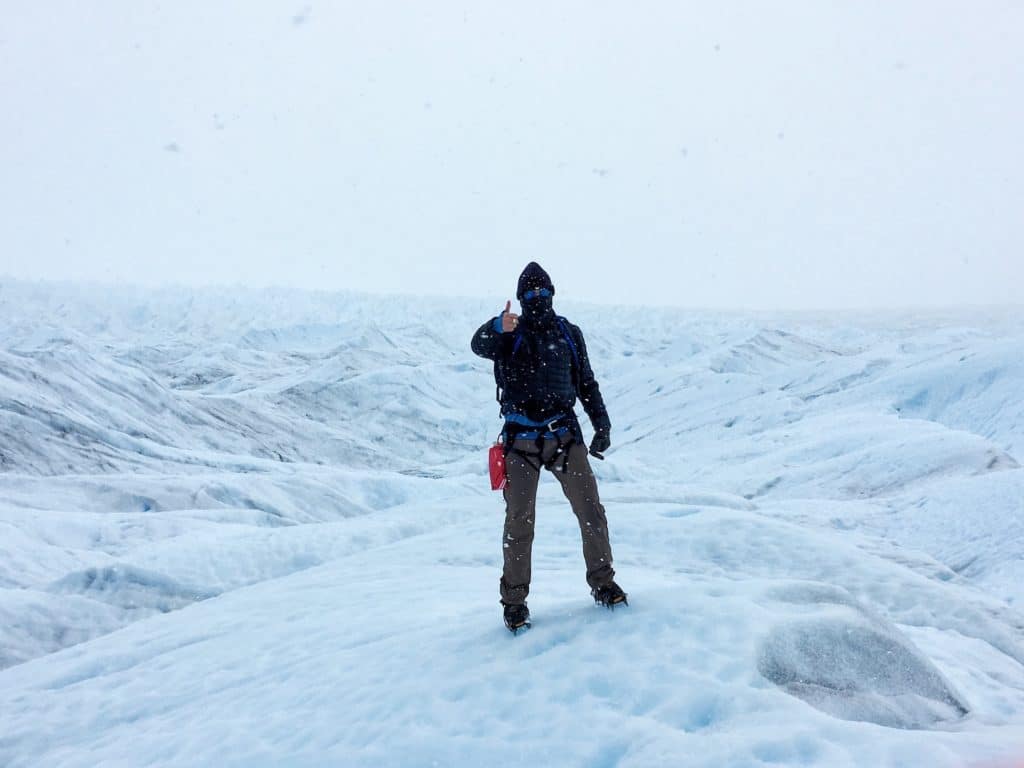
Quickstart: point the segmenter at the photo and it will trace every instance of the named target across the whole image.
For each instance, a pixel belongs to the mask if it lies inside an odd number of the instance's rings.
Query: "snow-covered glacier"
[[[469,337],[506,299],[395,297],[236,288],[158,289],[0,281],[0,766],[670,766],[930,766],[1006,768],[1024,761],[1024,317],[1017,309],[859,314],[750,314],[555,303],[583,329],[611,416],[613,449],[596,465],[620,578],[631,607],[611,612],[594,607],[584,580],[578,528],[554,481],[544,478],[539,497],[530,632],[513,637],[503,628],[497,596],[503,504],[488,486],[484,453],[500,428],[490,365],[470,354]]]

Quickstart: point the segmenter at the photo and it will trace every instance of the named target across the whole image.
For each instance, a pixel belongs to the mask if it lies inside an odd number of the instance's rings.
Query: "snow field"
[[[684,755],[695,765],[792,764],[900,764],[898,756],[916,751],[937,765],[961,765],[964,754],[996,754],[989,732],[997,729],[1001,739],[1024,705],[1022,668],[985,642],[931,627],[932,642],[949,657],[968,652],[974,674],[955,687],[905,638],[888,649],[911,646],[893,680],[907,710],[946,714],[950,722],[934,730],[894,730],[863,722],[836,719],[771,685],[761,672],[767,658],[806,658],[835,651],[833,633],[852,625],[906,637],[857,605],[849,592],[830,584],[786,577],[805,575],[769,554],[754,568],[716,571],[716,551],[699,543],[679,572],[669,571],[622,538],[621,572],[629,574],[633,605],[611,613],[594,607],[585,592],[570,514],[546,491],[542,504],[533,599],[534,629],[513,639],[496,620],[493,580],[479,574],[496,569],[494,515],[481,514],[477,503],[462,503],[458,521],[436,531],[369,548],[287,577],[252,585],[174,613],[155,617],[52,657],[6,669],[4,689],[36,692],[12,701],[5,742],[14,754],[49,755],[58,765],[90,765],[101,757],[115,765],[179,763],[401,765],[488,764],[497,748],[515,759],[576,764],[652,765]],[[721,524],[716,508],[683,517],[665,516],[665,505],[634,504],[635,528],[677,527],[704,515]],[[832,561],[872,572],[876,559],[851,547],[825,545],[814,558],[822,570]],[[980,706],[966,721],[931,698],[936,685]],[[857,672],[877,661],[853,645],[838,673]],[[817,625],[803,654],[785,651],[793,630]],[[49,753],[55,734],[75,751]],[[775,535],[781,545],[793,532],[784,523]],[[758,571],[774,563],[777,576],[766,580]],[[866,706],[841,696],[841,707]],[[892,584],[890,601],[903,585]]]
[[[433,299],[378,298],[290,292],[99,294],[91,288],[0,283],[0,563],[0,765],[476,766],[513,760],[563,766],[766,765],[990,766],[1024,756],[1024,655],[1021,430],[1024,324],[1014,313],[839,318],[717,314],[557,305],[584,330],[614,425],[608,461],[596,462],[620,578],[632,605],[612,612],[594,608],[586,588],[577,525],[552,478],[542,478],[530,605],[535,628],[513,638],[501,624],[497,593],[502,515],[501,495],[488,492],[483,454],[498,428],[489,366],[468,352],[469,335],[498,306]]]

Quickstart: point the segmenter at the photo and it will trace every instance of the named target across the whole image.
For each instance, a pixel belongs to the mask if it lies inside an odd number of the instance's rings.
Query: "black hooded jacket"
[[[494,361],[496,370],[504,384],[501,400],[501,415],[520,414],[539,423],[562,414],[571,414],[578,396],[596,432],[610,430],[610,423],[600,390],[591,367],[583,335],[577,326],[554,314],[550,297],[523,301],[524,310],[517,332],[500,332],[500,316],[493,318],[482,325],[473,336],[471,347],[474,353]],[[530,263],[520,279],[517,294],[521,300],[527,290],[544,286],[554,292],[547,274],[536,263]]]

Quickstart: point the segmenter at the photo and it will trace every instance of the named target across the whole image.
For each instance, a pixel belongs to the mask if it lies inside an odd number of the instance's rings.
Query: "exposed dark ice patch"
[[[831,584],[809,582],[805,583],[788,585],[774,589],[768,594],[777,601],[795,604],[830,604],[847,606],[859,611],[863,612],[863,608],[847,590]]]
[[[970,710],[938,670],[894,625],[865,611],[847,591],[828,585],[807,584],[785,587],[771,593],[777,601],[801,606],[811,615],[774,627],[763,644],[757,665],[764,678],[825,713],[844,720],[863,721],[894,728],[927,729],[962,719]]]

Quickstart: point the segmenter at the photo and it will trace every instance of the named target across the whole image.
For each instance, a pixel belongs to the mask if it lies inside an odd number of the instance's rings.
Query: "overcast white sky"
[[[549,269],[561,296],[593,301],[740,308],[807,308],[1019,303],[1024,293],[1024,2],[546,2],[542,3],[366,2],[112,2],[25,2],[6,5],[0,39],[0,276],[142,282],[283,284],[333,289],[510,297],[522,266],[533,258]]]

